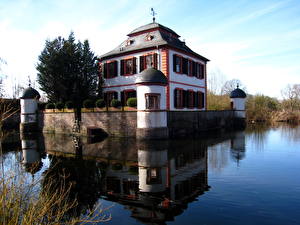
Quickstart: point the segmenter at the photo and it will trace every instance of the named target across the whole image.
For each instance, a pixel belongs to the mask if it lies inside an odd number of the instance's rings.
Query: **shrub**
[[[83,103],[84,108],[94,108],[95,107],[95,103],[90,99],[86,99]]]
[[[111,106],[116,108],[120,106],[121,104],[121,102],[119,100],[115,99],[114,98],[111,102]]]
[[[136,107],[137,105],[137,98],[128,98],[127,103],[128,106],[132,107]]]
[[[57,102],[55,105],[56,109],[59,109],[60,110],[64,108],[64,103],[62,102]]]
[[[38,105],[38,109],[40,110],[44,110],[46,107],[47,103],[41,102],[39,102]]]
[[[50,103],[46,104],[46,109],[55,109],[55,104],[53,103]]]
[[[116,163],[112,165],[112,169],[115,170],[121,170],[123,168],[122,164],[118,163]]]
[[[73,109],[74,107],[73,102],[71,101],[67,101],[65,104],[65,108],[69,109]]]
[[[105,103],[104,99],[98,99],[96,102],[96,107],[101,108],[105,107]]]

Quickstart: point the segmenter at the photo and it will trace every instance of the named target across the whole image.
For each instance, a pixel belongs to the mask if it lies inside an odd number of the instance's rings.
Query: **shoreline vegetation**
[[[22,224],[26,225],[39,224],[87,224],[96,224],[110,220],[111,216],[107,213],[107,209],[101,207],[100,203],[93,208],[88,210],[84,215],[76,215],[76,210],[78,206],[77,199],[72,197],[71,196],[73,185],[68,183],[62,183],[55,189],[51,188],[55,181],[52,181],[41,187],[41,180],[32,180],[27,178],[25,172],[19,171],[21,173],[17,174],[14,170],[10,172],[6,171],[6,175],[0,178],[0,202],[1,206],[0,213],[0,223],[8,225]]]
[[[259,95],[248,95],[246,102],[246,119],[248,123],[263,122],[269,123],[278,122],[285,122],[299,124],[300,122],[300,98],[287,99],[281,100],[258,94]],[[208,95],[208,110],[230,110],[230,99],[228,94],[219,95],[209,92]]]

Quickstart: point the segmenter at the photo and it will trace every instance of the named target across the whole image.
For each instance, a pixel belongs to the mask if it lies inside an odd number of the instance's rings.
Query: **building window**
[[[127,40],[126,42],[126,46],[132,45],[134,42],[134,40]]]
[[[145,94],[146,102],[146,109],[150,109],[155,110],[161,108],[159,107],[160,105],[160,94],[154,94],[150,93],[152,94]]]
[[[141,72],[146,69],[153,67],[153,68],[157,69],[157,53],[153,53],[155,54],[150,54],[142,56],[140,56],[140,72]]]
[[[161,182],[161,169],[159,168],[147,168],[147,171],[146,184],[161,184],[162,180]]]
[[[133,58],[121,60],[121,75],[131,75],[136,74],[136,59],[134,56]]]
[[[123,106],[126,106],[127,104],[127,100],[130,98],[136,98],[136,90],[132,89],[128,90],[125,90],[121,92],[121,102]]]
[[[196,77],[200,79],[204,79],[205,68],[203,64],[199,63],[197,63],[196,69],[197,67],[196,76]]]
[[[173,71],[178,73],[182,73],[182,62],[183,64],[182,59],[184,59],[180,56],[174,54],[173,57]]]
[[[118,92],[114,91],[108,91],[110,92],[105,92],[104,95],[104,101],[105,101],[107,106],[111,106],[111,101],[114,99],[118,99]]]
[[[193,108],[194,106],[194,91],[193,90],[189,90],[187,91],[188,95],[188,103],[187,107],[189,108]]]
[[[181,89],[175,89],[174,92],[174,107],[177,108],[183,108],[183,90]]]
[[[204,108],[204,98],[205,96],[203,92],[199,91],[197,93],[197,103],[196,104],[198,108]]]
[[[190,60],[188,62],[188,75],[190,76],[194,76],[194,71],[195,73],[194,68],[195,62],[194,62]]]
[[[110,62],[104,63],[104,78],[112,78],[117,76],[118,75],[118,71],[117,66],[118,68],[118,63],[117,61],[114,61]]]

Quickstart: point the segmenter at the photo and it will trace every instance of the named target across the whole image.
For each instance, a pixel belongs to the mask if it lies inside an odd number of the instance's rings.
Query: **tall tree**
[[[90,48],[89,43],[86,39],[82,44],[79,40],[76,44],[74,34],[72,31],[67,39],[58,37],[52,41],[47,40],[44,48],[39,57],[39,62],[36,68],[38,71],[37,80],[40,85],[41,90],[45,92],[49,100],[55,102],[60,101],[64,102],[70,100],[75,101],[74,103],[81,104],[84,99],[94,97],[98,90],[98,71],[97,58]]]

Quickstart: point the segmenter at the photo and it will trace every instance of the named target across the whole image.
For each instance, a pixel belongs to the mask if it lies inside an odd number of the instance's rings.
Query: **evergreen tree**
[[[88,42],[86,39],[82,44],[79,40],[77,44],[73,33],[72,31],[67,39],[59,37],[51,41],[47,40],[44,48],[39,57],[39,62],[36,68],[38,72],[37,80],[40,85],[40,89],[45,92],[49,100],[53,102],[63,101],[64,102],[71,100],[76,104],[80,105],[84,99],[95,97],[98,91],[98,72],[97,59],[95,55],[91,50]]]

